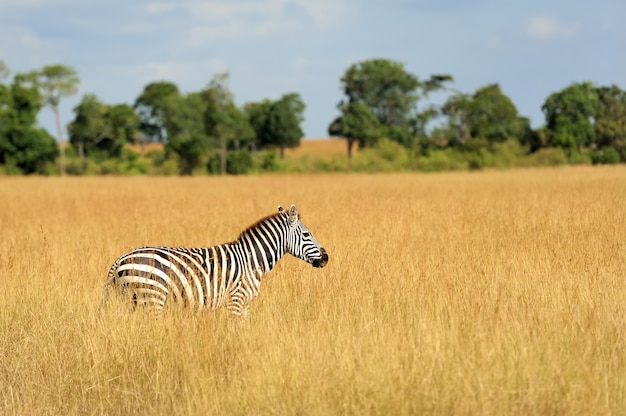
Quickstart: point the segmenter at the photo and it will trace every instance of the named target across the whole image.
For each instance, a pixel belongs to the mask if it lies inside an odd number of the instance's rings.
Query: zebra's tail
[[[113,264],[109,270],[106,281],[104,287],[102,301],[102,306],[105,306],[109,297],[110,290],[112,290],[112,288],[116,283],[117,269],[119,266],[119,258]]]

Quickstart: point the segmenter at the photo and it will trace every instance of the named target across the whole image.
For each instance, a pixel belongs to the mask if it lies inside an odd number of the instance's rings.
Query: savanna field
[[[612,167],[576,167],[438,174],[334,174],[227,177],[84,177],[80,178],[0,177],[0,415],[98,414],[177,415],[329,415],[344,414],[403,415],[424,414],[447,415],[618,415],[626,413],[626,166]],[[142,245],[206,246],[231,241],[258,219],[295,202],[305,222],[330,255],[330,264],[320,270],[287,255],[263,281],[260,297],[252,302],[248,319],[232,317],[224,310],[200,313],[171,309],[159,319],[140,310],[134,313],[114,301],[102,307],[102,289],[109,266],[124,251]]]

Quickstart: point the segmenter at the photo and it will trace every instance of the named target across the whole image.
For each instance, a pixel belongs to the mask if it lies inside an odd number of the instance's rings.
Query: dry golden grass
[[[303,139],[298,147],[285,149],[285,156],[289,158],[305,156],[319,157],[342,156],[347,155],[347,144],[345,139],[335,138],[321,138],[319,139]],[[130,150],[141,155],[145,155],[152,151],[163,151],[165,146],[161,143],[148,143],[143,145],[139,145],[127,144],[126,147]],[[354,149],[355,153],[358,149],[358,144],[354,144]]]
[[[347,154],[347,143],[345,139],[335,138],[326,138],[322,139],[312,139],[302,140],[299,146],[294,148],[285,148],[285,158],[291,158],[304,156],[319,157],[346,156]],[[358,144],[355,144],[353,150],[355,153],[358,149]]]
[[[314,414],[555,414],[623,414],[626,410],[626,167],[584,168],[481,173],[364,175],[320,175],[213,178],[0,178],[0,414],[39,415],[64,414]],[[297,203],[306,223],[330,253],[330,264],[317,270],[291,257],[283,259],[263,283],[260,298],[252,302],[250,319],[242,321],[223,312],[201,314],[172,310],[159,320],[141,312],[130,313],[114,303],[100,310],[102,288],[109,265],[123,251],[142,244],[207,245],[229,241],[256,219],[292,202]]]

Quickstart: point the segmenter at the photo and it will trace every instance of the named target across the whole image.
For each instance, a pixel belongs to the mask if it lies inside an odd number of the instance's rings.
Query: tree
[[[27,80],[26,74],[17,74],[11,85],[0,84],[0,163],[5,165],[11,170],[28,174],[36,172],[45,173],[45,165],[55,159],[58,153],[58,148],[54,138],[43,129],[35,127],[37,115],[43,105],[43,99],[37,87]]]
[[[101,141],[109,135],[109,129],[105,119],[107,110],[106,105],[100,102],[94,94],[86,94],[82,97],[81,101],[73,110],[76,115],[74,120],[68,125],[69,135],[69,140],[72,146],[77,149],[80,158],[84,165],[86,155],[96,149]]]
[[[490,84],[477,90],[473,95],[464,94],[459,92],[449,97],[442,107],[442,113],[448,117],[448,141],[454,145],[466,146],[476,139],[481,139],[483,143],[488,144],[503,142],[510,139],[515,139],[523,143],[530,142],[529,135],[531,131],[529,120],[518,115],[518,111],[510,98],[502,93],[498,84]]]
[[[416,135],[423,135],[426,123],[435,115],[430,107],[421,113],[417,108],[418,101],[426,97],[432,92],[442,88],[444,83],[454,80],[450,75],[432,75],[429,80],[422,82],[414,75],[406,71],[403,64],[386,59],[373,59],[354,64],[348,68],[341,78],[342,89],[347,98],[341,101],[338,106],[341,110],[345,104],[357,102],[365,104],[377,118],[381,126],[379,133],[401,143],[406,147],[412,147]]]
[[[386,59],[373,59],[354,64],[347,69],[341,79],[343,92],[347,97],[347,102],[362,102],[370,108],[383,126],[404,126],[408,115],[414,107],[418,99],[417,91],[420,86],[418,78],[405,71],[403,64]]]
[[[250,125],[254,131],[255,136],[252,142],[255,147],[263,148],[269,141],[268,136],[269,134],[267,130],[268,124],[268,117],[272,105],[272,101],[268,99],[265,99],[260,102],[249,102],[245,104],[243,110],[248,119]]]
[[[611,147],[619,153],[622,161],[626,161],[626,92],[622,90],[616,85],[608,87],[602,87],[598,88],[599,106],[594,126],[597,144],[601,148],[607,148]]]
[[[139,115],[141,122],[140,128],[142,132],[149,141],[158,142],[166,142],[167,138],[167,130],[165,126],[170,108],[168,106],[168,99],[173,96],[181,96],[177,86],[170,82],[160,81],[148,84],[137,98],[134,105],[135,109]]]
[[[360,147],[373,146],[377,142],[380,135],[380,122],[368,106],[361,102],[349,102],[343,104],[341,107],[342,114],[333,121],[328,127],[328,131],[331,136],[344,137],[347,141],[347,152],[349,161],[351,160],[354,143],[358,143]]]
[[[552,93],[546,100],[542,107],[546,120],[549,145],[563,148],[570,151],[579,151],[583,148],[595,144],[596,136],[593,124],[593,120],[599,112],[599,100],[597,88],[590,82],[583,82],[573,84],[556,93]]]
[[[107,105],[99,101],[94,94],[85,94],[78,106],[74,108],[76,116],[73,122],[69,124],[70,142],[77,149],[79,155],[84,164],[85,157],[100,151],[107,157],[119,157],[122,153],[125,144],[132,141],[140,126],[140,119],[131,106],[127,104]]]
[[[254,138],[255,134],[246,116],[233,102],[233,96],[227,85],[229,76],[226,72],[215,76],[211,81],[207,89],[201,93],[206,104],[204,115],[205,130],[207,135],[215,137],[218,141],[220,149],[220,170],[223,175],[227,172],[227,153],[229,144],[233,144],[235,149],[239,149],[242,141],[247,141]]]
[[[10,75],[10,72],[5,63],[3,60],[0,60],[0,80],[6,78]]]
[[[111,135],[107,143],[106,149],[110,156],[119,156],[124,148],[125,143],[134,143],[139,132],[141,124],[140,118],[131,105],[123,103],[108,106],[106,118],[111,130]]]
[[[470,118],[471,122],[470,133],[472,137],[485,139],[490,143],[503,142],[509,139],[514,138],[518,140],[523,140],[523,136],[526,132],[526,128],[529,123],[527,118],[519,117],[517,109],[510,98],[506,95],[502,93],[498,84],[490,84],[477,90],[474,95],[470,109]]]
[[[163,121],[163,125],[167,132],[168,138],[165,150],[175,152],[180,158],[180,173],[184,175],[191,175],[213,143],[206,133],[204,122],[204,116],[206,109],[206,103],[201,93],[191,93],[187,95],[171,94],[163,103],[166,116]]]
[[[283,95],[280,99],[273,101],[266,99],[261,102],[245,104],[244,110],[253,129],[256,137],[255,144],[262,148],[275,146],[279,148],[280,159],[284,158],[284,150],[288,147],[297,147],[300,143],[301,139],[304,135],[301,124],[304,119],[303,114],[306,107],[299,94],[295,93],[289,93]]]
[[[442,114],[447,116],[447,128],[445,133],[448,143],[458,146],[463,146],[467,144],[471,138],[470,128],[471,122],[470,116],[471,112],[471,104],[472,98],[470,95],[459,92],[450,96],[443,105],[441,109]]]
[[[65,175],[65,149],[62,125],[60,113],[60,106],[61,98],[73,95],[77,93],[80,81],[75,70],[73,68],[58,64],[44,66],[41,70],[32,72],[25,77],[33,82],[39,89],[44,99],[44,103],[54,111],[57,128],[57,134],[60,150],[60,174]]]
[[[272,145],[279,147],[280,158],[284,159],[284,151],[286,147],[297,147],[304,135],[301,125],[304,118],[303,115],[305,109],[305,105],[298,93],[290,93],[284,95],[278,100],[272,103],[269,109],[269,113],[267,119],[266,143]]]

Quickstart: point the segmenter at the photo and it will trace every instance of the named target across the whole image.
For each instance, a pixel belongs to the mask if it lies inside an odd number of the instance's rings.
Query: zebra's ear
[[[289,211],[289,217],[290,223],[292,226],[296,224],[298,221],[298,214],[296,206],[292,204]]]
[[[278,205],[278,212],[283,212],[284,210],[284,208],[280,205]]]

